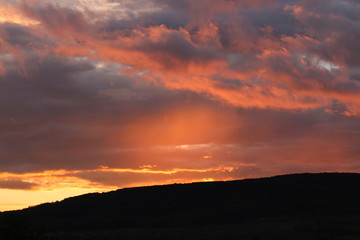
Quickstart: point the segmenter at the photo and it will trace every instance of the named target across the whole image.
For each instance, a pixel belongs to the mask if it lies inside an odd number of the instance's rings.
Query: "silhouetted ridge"
[[[196,183],[146,187],[128,188],[106,193],[94,193],[66,199],[60,202],[43,204],[38,206],[19,211],[19,214],[28,216],[34,223],[46,225],[51,231],[68,231],[79,230],[84,231],[96,229],[165,228],[226,225],[233,224],[247,224],[263,219],[283,218],[288,219],[317,218],[337,218],[343,216],[358,216],[360,212],[360,174],[341,173],[324,173],[322,174],[299,174],[278,176],[267,178],[239,180],[240,181]]]

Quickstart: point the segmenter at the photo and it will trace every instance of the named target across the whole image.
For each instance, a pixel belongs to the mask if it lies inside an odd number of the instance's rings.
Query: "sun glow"
[[[34,184],[34,189],[47,189],[49,190],[54,189],[77,188],[96,188],[111,189],[117,186],[106,186],[99,184],[78,177],[82,174],[91,173],[132,173],[137,174],[170,175],[181,173],[196,173],[219,172],[232,172],[235,168],[223,166],[213,168],[201,169],[189,169],[177,168],[166,170],[157,170],[155,165],[142,165],[139,169],[123,168],[112,168],[101,166],[100,168],[89,170],[51,170],[40,172],[19,174],[6,172],[0,173],[0,181],[6,182],[7,181],[16,181]]]
[[[203,180],[203,182],[212,182],[216,180],[212,178],[205,178],[201,180]]]
[[[220,166],[215,168],[201,169],[186,169],[178,168],[166,170],[156,170],[156,165],[142,165],[139,169],[123,168],[110,168],[106,166],[102,166],[96,169],[88,170],[51,170],[40,172],[26,173],[20,174],[4,172],[0,173],[0,183],[3,184],[0,194],[3,196],[0,207],[0,211],[24,208],[30,205],[34,205],[49,201],[61,200],[66,197],[83,194],[91,192],[101,192],[113,190],[123,187],[128,187],[156,185],[178,183],[185,183],[214,181],[214,179],[208,177],[200,179],[190,177],[199,174],[209,174],[231,172],[235,169],[231,167]],[[130,183],[121,185],[112,185],[99,183],[85,179],[81,176],[89,174],[100,175],[105,173],[112,174],[134,174],[134,176],[147,176],[154,180],[135,183]],[[30,184],[27,189],[6,189],[10,186],[13,188],[17,185],[22,188],[24,184]],[[190,178],[184,177],[189,173]],[[174,177],[178,175],[178,176],[184,176],[180,178]],[[8,193],[11,197],[6,197]]]
[[[9,22],[7,23],[12,23],[29,26],[39,24],[39,22],[28,18],[26,17],[18,11],[16,9],[7,7],[0,6],[0,23],[4,23]]]

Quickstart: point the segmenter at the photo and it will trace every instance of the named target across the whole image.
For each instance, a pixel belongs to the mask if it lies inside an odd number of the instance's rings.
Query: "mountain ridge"
[[[288,225],[291,233],[301,224],[314,221],[321,222],[333,221],[353,219],[351,223],[351,231],[360,234],[360,173],[303,173],[281,175],[271,177],[239,180],[150,186],[121,189],[105,193],[92,193],[65,199],[63,201],[43,204],[19,211],[7,212],[28,217],[35,224],[45,226],[51,233],[68,232],[66,233],[102,231],[108,232],[127,231],[131,229],[145,229],[149,231],[153,229],[162,229],[161,231],[177,228],[186,229],[199,228],[210,229],[227,226],[237,226],[228,232],[233,232],[249,224],[254,228],[258,227],[267,229],[272,223],[281,222],[273,229],[282,228]],[[336,223],[335,225],[347,229],[349,224]],[[312,231],[312,225],[310,225],[308,231]]]
[[[284,174],[265,177],[261,177],[247,178],[236,180],[231,180],[202,182],[180,183],[162,184],[156,185],[144,186],[128,187],[120,188],[115,190],[103,192],[94,192],[73,196],[65,198],[61,200],[50,202],[46,202],[31,206],[22,209],[5,211],[0,211],[0,213],[15,212],[21,211],[38,207],[44,205],[56,203],[80,197],[108,194],[126,190],[138,190],[152,188],[159,188],[177,186],[181,185],[183,186],[197,184],[208,184],[229,183],[236,182],[264,180],[279,178],[296,176],[317,175],[356,175],[360,176],[360,173],[350,172],[325,172],[313,173],[305,172],[303,173]]]

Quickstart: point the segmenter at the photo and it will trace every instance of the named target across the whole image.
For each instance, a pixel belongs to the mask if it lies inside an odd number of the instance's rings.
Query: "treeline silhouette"
[[[267,178],[222,182],[179,184],[161,186],[129,188],[106,193],[94,193],[66,199],[60,202],[43,204],[20,211],[1,213],[0,239],[21,239],[11,237],[11,229],[21,229],[14,232],[24,232],[22,239],[231,239],[360,239],[360,174],[340,173],[324,173],[322,174],[300,174],[286,175]]]

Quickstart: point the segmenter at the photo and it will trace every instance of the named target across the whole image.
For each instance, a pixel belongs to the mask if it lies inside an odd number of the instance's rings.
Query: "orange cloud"
[[[175,53],[151,51],[136,49],[142,45],[146,45],[148,40],[153,46],[166,44],[167,34],[177,34],[194,49],[198,47],[190,42],[188,33],[183,28],[180,33],[176,31],[167,29],[163,26],[154,28],[150,28],[144,32],[136,32],[134,37],[119,39],[110,44],[96,41],[90,44],[97,54],[90,56],[107,61],[116,61],[131,68],[126,73],[135,74],[143,71],[141,78],[153,82],[161,81],[165,86],[171,89],[185,89],[200,93],[207,93],[236,106],[263,108],[304,109],[312,109],[328,105],[335,98],[342,100],[349,97],[354,101],[358,102],[359,98],[356,93],[353,98],[348,94],[341,94],[336,91],[332,94],[318,83],[316,79],[303,79],[313,86],[311,90],[304,90],[295,85],[294,74],[302,74],[291,70],[291,65],[286,72],[277,72],[265,65],[255,70],[240,72],[230,69],[227,62],[219,58],[199,60],[191,56],[187,59],[182,59]],[[266,63],[275,57],[288,58],[289,54],[286,49],[279,52],[279,50],[264,49],[259,57]],[[61,54],[82,55],[91,52],[85,47],[69,47],[61,46],[55,51]],[[231,89],[219,87],[218,81],[214,80],[214,77],[221,79],[236,79],[240,85],[245,82],[244,87],[236,87]],[[250,79],[264,79],[261,84],[251,84]],[[313,98],[313,101],[307,101],[308,98]],[[340,79],[336,82],[344,81]]]
[[[292,16],[302,22],[317,16],[305,13],[304,7],[299,5],[286,5],[281,9],[281,1],[272,2],[266,1],[244,2],[222,1],[208,1],[204,9],[204,2],[190,3],[189,23],[177,29],[171,29],[165,23],[152,26],[142,26],[142,22],[136,22],[131,29],[112,31],[100,31],[105,23],[98,21],[92,21],[90,17],[95,14],[92,10],[82,11],[66,7],[58,7],[48,4],[35,7],[24,4],[19,8],[25,15],[38,21],[54,39],[57,43],[51,50],[57,54],[63,56],[84,56],[98,60],[116,62],[127,67],[122,73],[163,85],[170,89],[185,89],[200,93],[205,93],[235,106],[250,108],[295,109],[314,109],[329,106],[334,99],[344,102],[346,106],[359,105],[358,91],[353,94],[342,93],[337,84],[349,85],[343,61],[340,56],[346,54],[341,52],[337,58],[333,57],[329,61],[321,60],[312,63],[299,56],[317,57],[319,53],[309,54],[312,48],[317,49],[323,42],[309,35],[313,33],[276,36],[276,25],[257,26],[247,18],[246,11],[264,9],[268,11],[279,11],[287,18]],[[338,72],[324,69],[324,62],[339,67]],[[337,40],[329,36],[324,43],[334,44]],[[357,115],[357,111],[353,107],[349,107],[348,114]],[[333,78],[328,85],[322,84],[325,78]],[[244,15],[238,14],[237,8],[244,8]],[[222,14],[228,16],[221,21],[217,19]],[[228,79],[232,80],[233,84],[223,84]],[[157,8],[151,11],[161,11],[166,9]],[[355,87],[360,88],[358,83],[352,82]],[[50,13],[51,19],[43,12]]]
[[[13,23],[28,26],[39,24],[39,22],[23,15],[22,12],[15,8],[7,6],[1,6],[0,4],[0,23]]]
[[[161,184],[165,184],[170,181],[174,181],[174,176],[180,175],[184,173],[190,173],[196,180],[196,174],[220,172],[232,172],[235,167],[227,167],[221,166],[219,167],[204,169],[180,169],[160,170],[145,168],[134,169],[102,167],[97,169],[87,170],[49,170],[41,172],[17,174],[4,172],[0,173],[0,188],[5,189],[15,189],[40,190],[71,189],[75,188],[82,189],[98,189],[109,190],[124,187],[132,186],[139,183],[139,182],[123,184],[121,181],[114,185],[109,185],[105,182],[98,182],[81,178],[87,174],[102,174],[106,173],[113,174],[123,174],[153,175],[153,179],[151,183],[144,182],[140,183],[142,185]],[[198,181],[193,179],[182,179],[187,182]],[[158,182],[155,178],[159,178]],[[33,186],[29,187],[31,183]],[[163,176],[169,176],[164,178]]]

